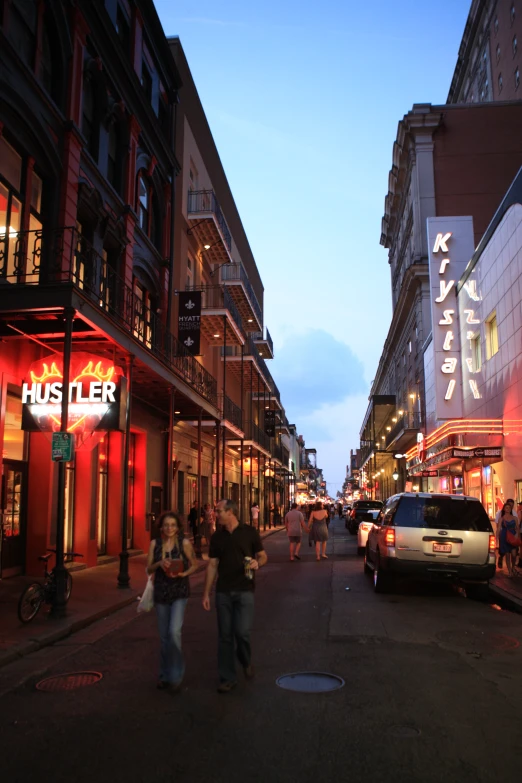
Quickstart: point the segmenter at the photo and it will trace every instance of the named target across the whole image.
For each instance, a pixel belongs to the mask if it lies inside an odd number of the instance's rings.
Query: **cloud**
[[[280,389],[282,401],[290,420],[295,422],[299,428],[301,417],[310,415],[325,406],[339,403],[349,396],[367,392],[363,364],[354,354],[349,346],[335,338],[326,331],[316,329],[288,337],[281,347],[275,349],[275,357],[271,369],[273,376]]]

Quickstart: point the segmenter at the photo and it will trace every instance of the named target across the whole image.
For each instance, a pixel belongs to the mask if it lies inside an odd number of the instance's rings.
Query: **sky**
[[[275,358],[268,362],[288,417],[310,448],[317,448],[317,463],[323,470],[331,496],[341,489],[351,449],[359,447],[359,432],[391,317],[391,288],[387,251],[378,244],[398,123],[415,103],[443,104],[447,97],[471,0],[374,0],[370,3],[347,0],[265,0],[261,3],[223,0],[218,4],[207,0],[154,0],[166,35],[179,35],[264,285],[264,319],[273,339]]]

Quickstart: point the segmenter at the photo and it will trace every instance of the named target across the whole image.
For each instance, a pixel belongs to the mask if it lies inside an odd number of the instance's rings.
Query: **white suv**
[[[365,571],[373,573],[374,588],[377,593],[389,590],[396,575],[458,582],[464,584],[468,597],[486,600],[489,592],[488,583],[495,573],[495,539],[490,521],[480,501],[474,497],[427,493],[401,493],[390,498],[369,532],[365,555]]]

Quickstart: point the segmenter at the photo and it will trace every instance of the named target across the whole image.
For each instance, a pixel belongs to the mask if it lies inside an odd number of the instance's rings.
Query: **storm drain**
[[[100,672],[84,671],[72,673],[56,675],[40,681],[36,684],[36,689],[42,691],[50,692],[69,691],[88,686],[97,683],[103,676]]]
[[[344,680],[340,677],[336,675],[322,672],[298,672],[283,675],[276,680],[276,684],[280,687],[284,689],[297,692],[312,693],[319,693],[333,691],[342,688],[345,684]]]

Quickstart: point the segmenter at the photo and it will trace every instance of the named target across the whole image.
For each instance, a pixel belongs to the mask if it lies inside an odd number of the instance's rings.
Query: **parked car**
[[[353,536],[356,534],[362,517],[366,512],[373,510],[381,510],[383,504],[381,501],[367,500],[359,500],[354,502],[351,510],[345,521],[345,526]]]
[[[369,532],[373,526],[374,522],[380,514],[382,509],[371,509],[364,513],[361,517],[357,532],[357,555],[364,555]]]
[[[495,574],[495,538],[487,513],[477,498],[467,496],[427,493],[402,493],[390,498],[377,519],[373,522],[366,545],[364,566],[366,573],[372,573],[375,592],[387,592],[392,586],[396,576],[448,581],[464,584],[468,597],[486,601],[489,593],[489,581]]]

